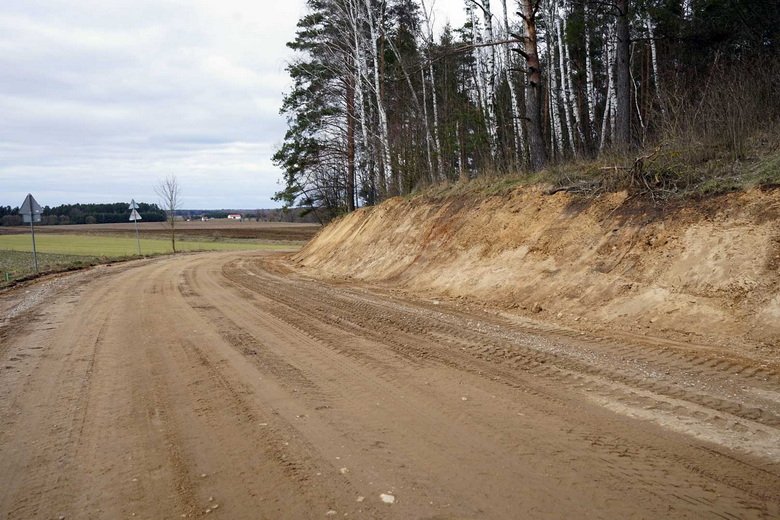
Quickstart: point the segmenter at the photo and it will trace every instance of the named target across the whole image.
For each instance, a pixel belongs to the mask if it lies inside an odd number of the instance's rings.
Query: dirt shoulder
[[[379,206],[360,210],[325,228],[294,260],[309,275],[386,284],[420,295],[454,300],[467,299],[516,315],[586,330],[670,339],[693,344],[728,346],[746,355],[778,361],[780,340],[780,190],[751,190],[683,204],[660,206],[630,198],[624,192],[585,199],[562,192],[547,196],[541,188],[520,188],[507,195],[459,195],[441,199],[394,199]]]

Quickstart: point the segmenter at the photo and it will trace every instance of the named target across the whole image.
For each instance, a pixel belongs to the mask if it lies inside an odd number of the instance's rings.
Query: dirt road
[[[776,518],[780,516],[780,375],[777,367],[716,349],[642,340],[592,338],[575,331],[535,324],[499,312],[432,300],[424,301],[358,285],[323,284],[290,271],[278,256],[223,254],[188,255],[103,268],[49,280],[0,298],[0,518],[217,518],[236,519],[323,518]]]

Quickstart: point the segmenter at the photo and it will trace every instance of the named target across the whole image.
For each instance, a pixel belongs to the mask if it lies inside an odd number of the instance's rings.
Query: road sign
[[[129,208],[131,212],[129,220],[134,222],[135,230],[136,234],[138,255],[140,256],[141,254],[140,240],[138,226],[138,220],[142,220],[141,215],[137,212],[138,206],[133,198],[131,201]]]
[[[40,206],[29,192],[20,208],[24,223],[30,223],[32,239],[32,246],[34,270],[37,274],[38,270],[37,256],[34,229],[34,222],[40,222],[42,210]]]
[[[24,223],[40,222],[42,210],[40,206],[30,193],[28,194],[20,208],[20,213],[22,214]]]

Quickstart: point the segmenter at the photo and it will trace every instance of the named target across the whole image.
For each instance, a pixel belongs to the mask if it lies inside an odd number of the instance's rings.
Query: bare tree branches
[[[175,255],[176,251],[176,238],[175,234],[176,210],[180,209],[181,204],[180,191],[180,186],[176,175],[170,175],[159,181],[155,189],[156,194],[160,197],[162,206],[167,215],[167,224],[170,230],[172,251]]]

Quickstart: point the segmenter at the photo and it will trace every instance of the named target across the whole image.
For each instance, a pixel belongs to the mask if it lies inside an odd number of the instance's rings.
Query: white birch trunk
[[[596,96],[594,84],[594,80],[593,67],[591,53],[591,44],[589,28],[589,8],[588,3],[585,3],[584,10],[585,49],[586,71],[586,95],[588,112],[589,128],[591,139],[595,138],[596,126]]]
[[[580,106],[575,92],[572,68],[572,61],[570,57],[570,52],[569,47],[564,38],[567,32],[567,18],[563,15],[563,31],[562,36],[566,69],[567,91],[572,112],[573,111],[575,130],[581,143],[585,143],[585,137],[583,133],[583,129]]]
[[[486,90],[483,73],[482,72],[483,68],[481,52],[479,52],[477,35],[476,30],[476,18],[473,6],[472,6],[469,11],[472,30],[472,37],[473,53],[475,61],[475,78],[478,88],[480,103],[483,113],[486,113],[486,107],[482,104]]]
[[[456,148],[455,150],[457,159],[458,167],[458,177],[460,181],[465,180],[465,172],[463,163],[462,158],[462,154],[460,140],[460,126],[459,121],[456,120],[456,135],[455,144]]]
[[[614,80],[614,70],[613,66],[614,54],[612,50],[612,42],[613,32],[611,26],[607,33],[607,38],[605,42],[605,58],[607,81],[607,88],[606,99],[601,128],[601,136],[599,148],[600,152],[604,149],[607,138],[607,129],[610,128],[610,136],[614,136],[615,126],[615,118],[614,113],[615,109],[616,99]]]
[[[611,110],[611,96],[607,95],[606,99],[604,113],[602,120],[600,140],[599,147],[599,152],[603,151],[606,141],[607,130],[607,126],[609,119],[609,114]]]
[[[683,0],[682,4],[683,10],[683,15],[684,19],[689,20],[691,19],[693,11],[692,0]]]
[[[568,87],[566,78],[564,48],[563,43],[563,35],[561,25],[560,17],[556,12],[555,16],[555,31],[557,35],[558,53],[558,65],[559,63],[563,107],[569,142],[572,154],[576,156],[576,150],[573,126],[572,121],[571,108],[569,102]]]
[[[496,79],[496,53],[495,46],[492,45],[488,47],[487,64],[486,93],[485,98],[489,123],[487,123],[490,142],[491,156],[495,164],[497,157],[497,121],[495,105]],[[491,43],[495,41],[493,25],[492,13],[489,0],[483,0],[483,5],[485,24],[485,31],[487,43]]]
[[[436,97],[436,83],[434,73],[434,69],[432,61],[429,61],[429,74],[431,86],[431,91],[433,114],[434,140],[437,171],[438,179],[442,182],[445,178],[443,168],[443,164],[441,152],[441,146],[439,133],[438,112],[438,105]]]
[[[518,167],[522,164],[521,157],[524,156],[524,145],[525,137],[523,133],[523,126],[521,122],[516,90],[511,71],[513,59],[511,55],[510,44],[504,45],[506,76],[510,92],[512,120],[514,135],[514,154],[515,166]],[[504,27],[506,39],[510,39],[510,27],[506,0],[502,0],[503,13],[504,17]]]
[[[470,13],[470,19],[472,27],[472,36],[473,54],[475,59],[476,75],[475,73],[479,93],[480,105],[482,108],[483,117],[491,154],[491,158],[495,161],[497,153],[495,118],[495,108],[493,102],[494,96],[490,78],[492,71],[490,60],[486,64],[483,58],[483,54],[482,47],[478,47],[479,41],[477,37],[476,26],[476,17],[474,12],[473,4]],[[494,67],[494,59],[492,64]],[[490,32],[492,35],[492,28]]]
[[[654,27],[649,15],[645,20],[645,25],[647,29],[650,43],[652,68],[653,72],[653,81],[656,95],[662,115],[666,114],[661,92],[661,83],[658,65],[657,54],[657,48],[654,36]]]
[[[350,13],[349,13],[353,39],[355,68],[356,72],[355,91],[357,100],[356,109],[358,111],[361,131],[362,145],[362,151],[361,155],[366,155],[370,153],[369,129],[365,111],[364,82],[368,83],[367,73],[365,69],[365,64],[363,50],[363,43],[360,37],[360,21],[361,19],[359,6],[356,0],[349,3]]]
[[[633,74],[634,43],[632,43],[630,49],[630,64],[629,70],[631,83],[634,91],[634,96],[635,106],[637,113],[640,125],[642,129],[642,137],[644,142],[645,131],[645,127],[644,120],[639,102],[639,90]]]
[[[422,99],[424,123],[426,134],[426,138],[427,158],[429,175],[432,182],[435,181],[434,172],[431,154],[432,142],[428,120],[427,101],[425,71],[421,69],[422,91]]]
[[[374,91],[376,103],[376,108],[379,120],[379,132],[380,142],[382,149],[382,172],[379,184],[382,188],[385,195],[388,191],[389,183],[393,180],[391,157],[389,142],[387,117],[383,104],[381,93],[381,83],[377,44],[378,40],[375,22],[370,0],[365,0],[367,18],[371,40],[370,47],[372,57],[374,77]]]
[[[486,114],[486,107],[484,103],[486,88],[484,79],[482,55],[477,46],[479,42],[476,31],[476,18],[473,7],[469,11],[472,30],[472,39],[475,74],[475,81],[477,86],[479,105],[483,114]]]
[[[548,33],[551,41],[547,42],[548,66],[548,87],[552,128],[551,137],[555,153],[559,156],[563,153],[562,130],[562,125],[558,102],[558,83],[556,75],[555,58],[555,31],[551,29]],[[546,13],[547,27],[553,27],[551,13],[547,9]]]
[[[439,133],[438,114],[438,106],[436,96],[436,83],[434,74],[433,57],[430,50],[432,49],[434,44],[433,25],[429,12],[426,7],[424,0],[421,0],[421,5],[426,25],[427,32],[428,56],[428,64],[431,88],[431,92],[433,113],[434,141],[435,148],[436,168],[438,180],[443,181],[445,178],[443,170],[443,165]],[[425,76],[423,71],[423,84],[425,81]],[[426,132],[428,127],[426,122]]]
[[[610,99],[610,112],[608,113],[610,125],[610,140],[614,142],[616,129],[617,96],[615,70],[617,56],[615,46],[615,31],[613,25],[608,29],[607,50],[607,59],[609,86],[608,91],[608,95]]]
[[[612,87],[611,92],[611,98],[609,118],[610,126],[610,140],[614,142],[616,133],[617,121],[617,93],[614,76],[611,82]],[[615,53],[613,51],[612,56],[614,57]],[[614,69],[612,69],[613,73],[614,75]],[[614,62],[612,65],[614,66]]]

